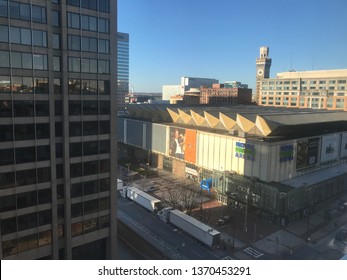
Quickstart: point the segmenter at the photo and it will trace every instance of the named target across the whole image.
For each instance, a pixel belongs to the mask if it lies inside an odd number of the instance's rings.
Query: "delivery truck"
[[[165,222],[169,223],[189,234],[191,236],[209,247],[213,247],[215,245],[219,243],[220,237],[220,232],[214,229],[192,217],[178,210],[174,210],[171,206],[166,208],[164,208],[157,213],[158,217]]]

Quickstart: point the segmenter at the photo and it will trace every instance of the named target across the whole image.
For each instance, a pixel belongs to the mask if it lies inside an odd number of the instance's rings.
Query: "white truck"
[[[117,178],[117,191],[119,191],[123,189],[124,185],[123,181],[122,180]]]
[[[173,210],[171,206],[166,208],[164,208],[157,213],[158,217],[165,222],[169,222],[171,224],[184,231],[193,237],[209,247],[211,247],[219,243],[220,237],[220,232],[199,221],[192,217],[178,210]]]
[[[124,197],[126,197],[140,205],[146,209],[151,212],[157,211],[160,207],[162,201],[140,190],[135,187],[124,187],[120,192],[120,194]]]

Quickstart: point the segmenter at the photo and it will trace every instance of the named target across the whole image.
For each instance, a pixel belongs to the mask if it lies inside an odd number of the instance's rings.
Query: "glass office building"
[[[118,87],[118,107],[123,108],[125,104],[125,98],[127,94],[128,96],[129,90],[129,34],[125,33],[122,33],[118,32],[117,51],[117,77]]]
[[[0,242],[0,259],[114,259],[116,252],[116,191],[112,185],[116,178],[116,128],[115,121],[117,102],[116,62],[109,57],[116,57],[117,39],[117,0],[16,0],[0,0],[0,217],[1,221]]]

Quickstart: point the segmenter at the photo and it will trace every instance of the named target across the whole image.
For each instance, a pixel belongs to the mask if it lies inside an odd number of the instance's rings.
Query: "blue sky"
[[[295,70],[347,69],[347,0],[156,0],[118,0],[118,32],[130,33],[130,82],[136,92],[162,92],[162,85],[179,84],[181,76],[187,76],[217,79],[221,82],[235,80],[246,83],[255,91],[255,61],[259,54],[259,46],[270,46],[270,55],[272,59],[271,78],[277,73],[287,71],[291,68]]]

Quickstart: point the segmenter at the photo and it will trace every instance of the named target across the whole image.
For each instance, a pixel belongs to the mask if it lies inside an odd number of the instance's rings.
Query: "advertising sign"
[[[310,139],[309,139],[298,141],[297,148],[297,153],[296,168],[303,168],[317,163],[318,153],[319,142],[319,138],[312,138]]]
[[[282,145],[280,148],[280,162],[284,162],[291,161],[293,160],[294,152],[294,145],[292,144],[288,144],[286,145]]]
[[[343,157],[347,157],[347,133],[343,133],[341,139],[341,158]]]
[[[169,145],[169,155],[180,159],[184,159],[185,147],[185,129],[176,128],[171,126],[170,130]]]
[[[235,153],[235,157],[253,161],[255,160],[255,148],[253,144],[244,143],[240,142],[236,142]]]
[[[323,136],[322,139],[321,159],[321,162],[323,162],[335,160],[338,158],[339,146],[339,135],[330,135],[326,136]]]
[[[185,143],[184,147],[185,149],[184,154],[184,158],[186,161],[191,163],[194,164],[196,163],[196,136],[197,132],[194,130],[189,130],[187,129],[185,133]]]

